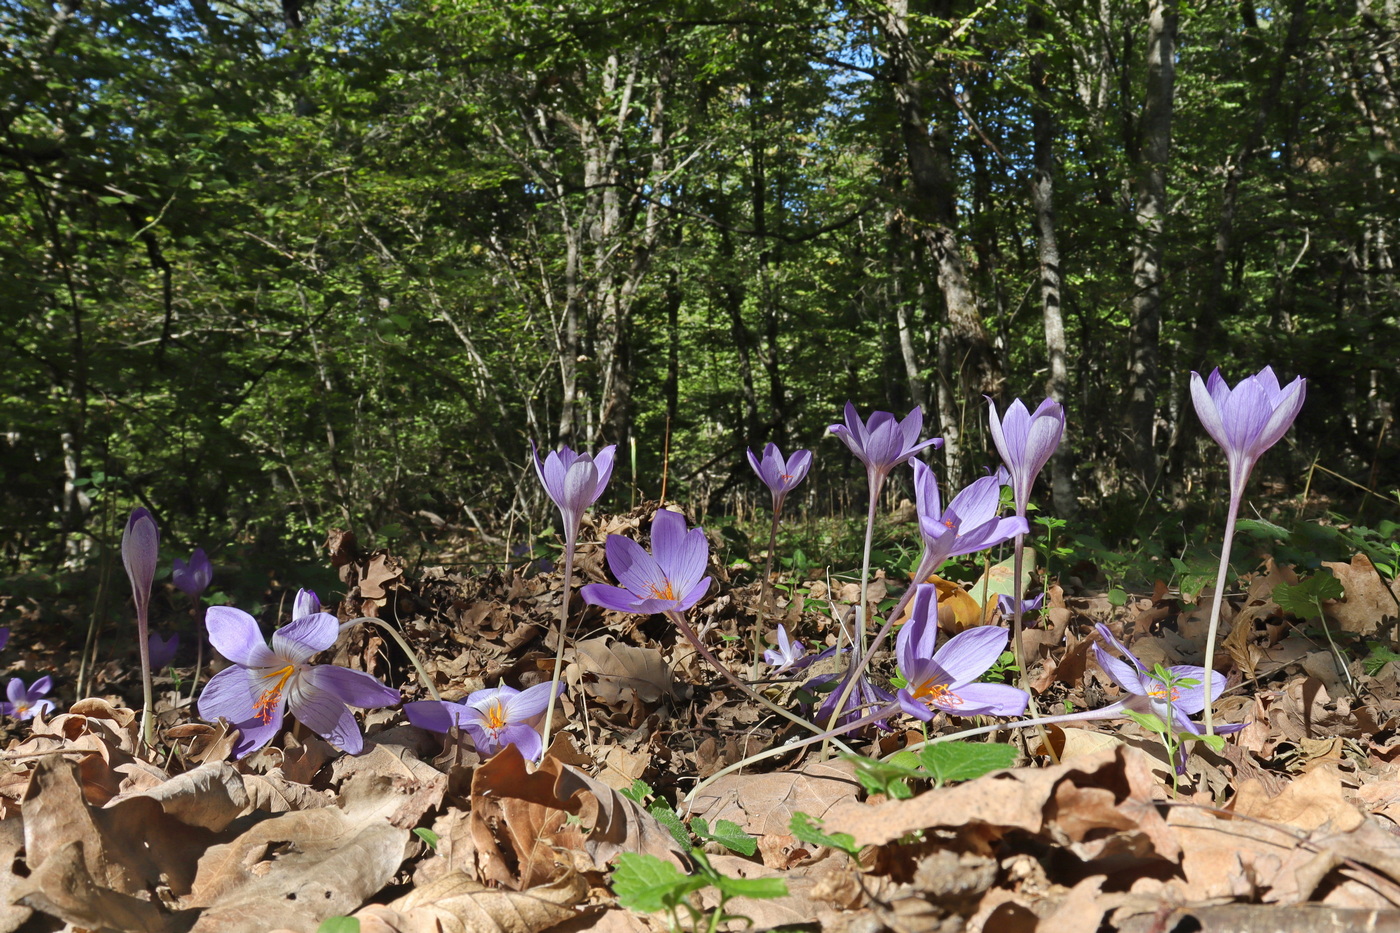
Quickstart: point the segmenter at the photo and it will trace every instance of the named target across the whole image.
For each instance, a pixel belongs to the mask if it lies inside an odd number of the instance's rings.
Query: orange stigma
[[[1165,699],[1173,703],[1179,700],[1180,696],[1179,690],[1175,687],[1171,687],[1169,697],[1167,686],[1159,683],[1154,689],[1149,690],[1148,696],[1158,699]]]
[[[960,706],[963,702],[961,698],[951,692],[949,685],[927,681],[914,690],[912,694],[915,699],[923,699],[927,703],[939,703],[943,705]]]
[[[504,728],[507,724],[507,720],[503,705],[499,700],[493,702],[483,713],[486,720],[486,728],[494,733]]]
[[[677,598],[674,593],[672,585],[669,579],[664,579],[664,589],[654,584],[647,584],[646,588],[649,598],[668,600],[674,600]]]
[[[295,671],[295,667],[289,663],[286,667],[272,671],[262,676],[266,680],[277,679],[276,684],[261,695],[254,708],[256,717],[266,725],[273,720],[274,711],[279,704],[284,687]]]

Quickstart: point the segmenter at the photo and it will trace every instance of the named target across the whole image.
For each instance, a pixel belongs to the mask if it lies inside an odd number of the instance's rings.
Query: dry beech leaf
[[[155,903],[110,889],[88,871],[88,866],[92,859],[81,841],[73,841],[50,851],[44,862],[31,876],[21,894],[17,885],[18,903],[58,918],[75,928],[106,933],[113,931],[140,933],[172,933],[189,928],[190,912],[168,913]]]
[[[792,816],[797,811],[823,820],[834,806],[853,803],[862,790],[854,776],[854,766],[847,760],[808,763],[801,771],[763,774],[731,774],[717,780],[698,795],[684,815],[688,818],[701,816],[714,825],[720,818],[733,822],[749,833],[760,836],[784,836],[788,834]]]
[[[248,800],[247,812],[262,811],[272,814],[334,806],[333,798],[306,785],[287,780],[277,767],[265,774],[246,774],[242,776]]]
[[[354,915],[360,922],[360,933],[538,933],[577,916],[573,906],[588,897],[588,884],[579,874],[570,872],[550,883],[519,892],[485,886],[460,870],[428,884],[419,886],[386,906],[374,905],[364,908]]]
[[[1385,618],[1400,614],[1397,604],[1397,597],[1400,593],[1400,577],[1396,580],[1389,591],[1369,558],[1358,552],[1349,563],[1335,562],[1322,562],[1344,586],[1345,594],[1341,600],[1328,600],[1323,603],[1324,610],[1344,631],[1367,635],[1374,634]]]
[[[674,694],[674,682],[670,668],[666,665],[659,650],[640,648],[618,643],[610,635],[579,642],[575,647],[578,670],[571,670],[570,682],[577,683],[586,673],[590,678],[584,685],[588,693],[610,707],[629,702],[633,694],[644,703],[653,704]]]

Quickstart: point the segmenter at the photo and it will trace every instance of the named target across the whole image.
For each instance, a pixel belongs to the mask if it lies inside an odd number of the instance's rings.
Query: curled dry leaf
[[[569,872],[550,882],[520,892],[485,886],[459,871],[415,889],[385,906],[375,905],[364,908],[354,915],[360,922],[360,933],[538,933],[578,916],[574,906],[586,898],[589,889],[586,881],[577,873]]]
[[[609,707],[631,704],[635,699],[647,704],[654,704],[665,698],[673,698],[675,686],[670,668],[666,665],[659,650],[634,647],[617,642],[610,635],[579,642],[575,647],[577,663],[570,666],[568,674],[571,686],[583,682],[587,693]]]

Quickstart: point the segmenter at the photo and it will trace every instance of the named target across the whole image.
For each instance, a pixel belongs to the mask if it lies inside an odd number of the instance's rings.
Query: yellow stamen
[[[263,679],[268,680],[276,678],[277,682],[274,686],[263,693],[255,705],[255,716],[265,724],[271,723],[274,715],[274,711],[280,700],[282,692],[287,682],[295,671],[294,666],[290,664],[285,667],[263,675]]]
[[[655,584],[647,584],[646,589],[649,596],[655,599],[676,600],[671,582],[667,578],[664,582],[664,589],[659,587]]]
[[[912,694],[915,699],[923,699],[928,704],[937,703],[944,705],[960,706],[963,702],[961,698],[951,692],[949,685],[927,681],[915,689]]]
[[[1170,696],[1168,696],[1168,688],[1164,685],[1159,683],[1156,687],[1148,691],[1148,696],[1157,699],[1164,699],[1174,703],[1179,700],[1180,696],[1178,688],[1174,687],[1170,687]]]
[[[507,720],[503,705],[500,701],[494,701],[484,712],[486,723],[486,728],[494,733],[507,725]]]

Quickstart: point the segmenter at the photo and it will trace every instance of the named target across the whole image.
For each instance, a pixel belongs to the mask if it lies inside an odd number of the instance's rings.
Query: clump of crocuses
[[[211,606],[206,620],[210,640],[216,649],[234,664],[212,677],[198,701],[199,716],[210,722],[225,718],[241,732],[233,754],[240,758],[266,745],[278,734],[288,711],[307,727],[343,750],[357,755],[363,748],[363,737],[350,706],[372,708],[396,704],[401,695],[367,673],[332,665],[311,663],[312,657],[334,645],[340,627],[334,615],[322,612],[315,594],[304,590],[296,598],[293,621],[275,632],[268,647],[253,616],[234,607]]]

